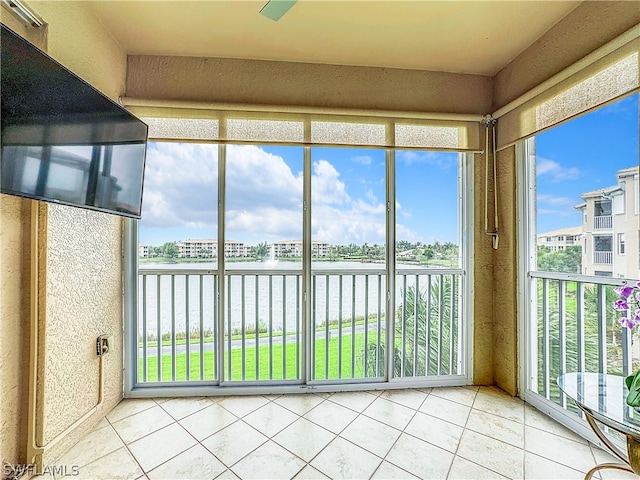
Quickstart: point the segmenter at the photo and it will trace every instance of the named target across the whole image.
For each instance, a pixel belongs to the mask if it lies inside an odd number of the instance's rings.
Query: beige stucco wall
[[[474,213],[473,280],[473,379],[473,383],[480,385],[493,385],[493,307],[494,302],[493,293],[493,284],[494,270],[491,237],[485,234],[484,202],[485,190],[485,153],[474,155],[474,176],[473,180],[474,190],[474,201],[473,205]],[[492,196],[492,190],[488,193]]]
[[[518,394],[518,288],[518,265],[517,206],[515,148],[511,147],[500,152],[496,155],[497,167],[499,238],[499,248],[493,252],[494,277],[493,282],[493,296],[494,300],[493,311],[494,320],[493,331],[493,365],[494,383],[508,393],[514,395]]]
[[[26,457],[27,427],[26,405],[27,396],[29,336],[29,298],[27,294],[29,287],[29,252],[30,232],[29,211],[30,201],[4,195],[0,195],[0,269],[2,273],[0,279],[0,389],[2,396],[0,403],[0,461],[15,461]]]
[[[507,104],[579,60],[640,22],[640,8],[637,1],[585,1],[505,67],[494,77],[493,88],[493,111]]]
[[[63,206],[46,206],[42,203],[39,230],[43,267],[38,275],[42,282],[38,305],[41,311],[44,346],[39,352],[38,415],[39,441],[48,442],[96,404],[98,388],[98,364],[94,350],[95,337],[103,333],[113,334],[116,342],[122,342],[121,243],[122,222],[120,218]],[[0,361],[0,385],[4,394],[0,405],[0,450],[3,460],[15,463],[31,461],[26,454],[26,430],[28,398],[29,315],[30,289],[30,201],[2,195],[0,199],[1,242],[0,263],[1,267],[0,294],[2,311]],[[27,3],[48,24],[45,37],[28,32],[3,9],[1,20],[20,34],[25,34],[58,61],[114,99],[124,92],[126,57],[112,37],[103,29],[85,2],[32,1]],[[116,348],[105,360],[105,400],[100,410],[72,433],[45,451],[45,462],[70,446],[122,398],[122,349]]]
[[[491,106],[491,77],[386,68],[344,66],[213,58],[171,57],[130,55],[128,59],[126,96],[144,99],[236,103],[254,105],[272,105],[429,112],[486,114]]]

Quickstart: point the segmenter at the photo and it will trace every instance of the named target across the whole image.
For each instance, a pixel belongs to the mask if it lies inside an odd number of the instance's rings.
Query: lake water
[[[226,292],[225,329],[235,330],[261,324],[276,331],[293,331],[300,329],[301,311],[303,307],[301,263],[281,261],[268,262],[226,262],[227,276],[224,287]],[[315,325],[322,325],[326,320],[345,319],[379,313],[384,316],[386,283],[383,263],[338,262],[314,262],[312,266],[313,275],[312,316]],[[146,275],[146,292],[141,278],[139,282],[139,332],[142,336],[142,323],[146,313],[147,333],[156,334],[159,322],[162,333],[171,332],[172,311],[176,332],[199,330],[201,319],[205,331],[214,329],[216,310],[215,291],[218,278],[211,274],[189,276],[188,285],[185,275],[160,275],[159,306],[160,318],[158,318],[158,275]],[[193,269],[204,270],[217,268],[214,263],[194,263],[156,264],[146,263],[141,265],[141,269],[161,269],[169,273],[176,270]],[[415,274],[407,277],[407,287],[415,284]],[[233,274],[239,270],[252,272],[250,274]],[[397,293],[401,293],[402,285],[397,285]],[[292,273],[291,270],[299,270],[299,274]],[[420,267],[402,266],[411,269]]]

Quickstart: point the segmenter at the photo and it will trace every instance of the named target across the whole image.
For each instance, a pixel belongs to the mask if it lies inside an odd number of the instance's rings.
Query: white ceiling
[[[277,23],[258,14],[266,1],[175,1],[98,1],[90,2],[97,16],[128,54],[216,57],[404,68],[487,75],[493,76],[577,6],[580,1],[483,1],[384,1],[380,0],[358,1],[301,0]]]

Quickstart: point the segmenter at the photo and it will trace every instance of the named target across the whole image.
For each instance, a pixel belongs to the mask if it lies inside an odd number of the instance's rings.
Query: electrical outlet
[[[96,343],[96,352],[97,356],[102,356],[108,353],[111,347],[112,341],[112,337],[109,335],[102,335],[97,338]]]

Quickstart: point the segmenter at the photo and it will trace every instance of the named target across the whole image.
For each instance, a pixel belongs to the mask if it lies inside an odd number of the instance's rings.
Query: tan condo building
[[[639,201],[638,166],[617,171],[618,184],[610,187],[582,194],[583,203],[575,207],[582,212],[582,242],[583,247],[582,264],[582,273],[586,275],[611,276],[635,279],[640,278],[639,239]]]
[[[539,247],[543,246],[552,251],[563,250],[567,247],[574,246],[581,246],[580,240],[582,233],[582,229],[581,225],[576,227],[568,227],[540,234],[537,235],[537,246]]]

